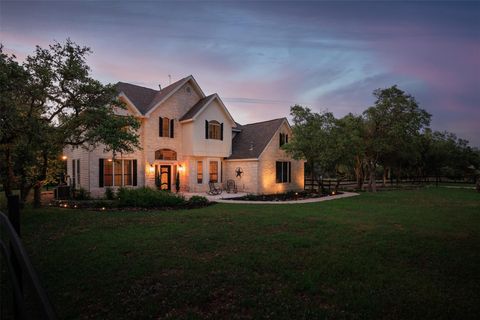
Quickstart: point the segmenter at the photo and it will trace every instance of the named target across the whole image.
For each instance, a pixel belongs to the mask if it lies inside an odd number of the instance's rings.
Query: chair
[[[212,195],[218,195],[222,193],[222,189],[221,188],[217,188],[213,182],[209,182],[209,191],[207,191],[207,194]]]
[[[238,191],[234,180],[227,180],[226,192],[229,193],[237,193]]]

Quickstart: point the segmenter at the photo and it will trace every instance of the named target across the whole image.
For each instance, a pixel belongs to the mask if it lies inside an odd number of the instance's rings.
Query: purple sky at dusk
[[[0,1],[0,40],[7,52],[16,54],[20,59],[33,52],[35,45],[47,46],[55,40],[63,41],[68,37],[79,44],[90,46],[94,52],[88,60],[95,77],[105,82],[125,81],[154,88],[167,85],[169,73],[173,82],[192,73],[207,94],[218,92],[237,122],[244,123],[259,121],[288,115],[290,106],[297,103],[309,106],[316,111],[330,110],[338,117],[350,112],[358,114],[373,103],[372,90],[396,84],[414,96],[422,107],[433,115],[432,127],[437,130],[447,130],[469,140],[473,146],[480,146],[480,2],[412,2],[360,2],[277,1],[271,2],[216,2],[68,1]]]

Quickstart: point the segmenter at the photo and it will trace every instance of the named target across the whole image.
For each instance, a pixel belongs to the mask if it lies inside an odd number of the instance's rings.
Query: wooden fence
[[[434,184],[439,183],[443,184],[447,183],[464,184],[473,184],[474,182],[463,179],[451,179],[444,177],[429,177],[424,179],[412,178],[405,178],[397,180],[387,180],[386,187],[394,187],[400,185],[413,185]],[[305,177],[304,186],[304,190],[318,190],[323,182],[323,187],[328,190],[334,189],[337,184],[337,179],[333,179],[327,178],[322,181],[315,179],[311,179],[311,177]],[[352,190],[357,188],[357,180],[341,180],[339,184],[339,189],[346,190]],[[382,187],[384,182],[383,179],[377,179],[376,182],[377,187]],[[363,189],[368,188],[368,180],[365,180],[363,184]]]

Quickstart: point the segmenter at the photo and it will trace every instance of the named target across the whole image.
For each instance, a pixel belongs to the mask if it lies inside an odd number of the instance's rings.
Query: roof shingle
[[[277,130],[286,119],[287,118],[280,118],[267,121],[249,124],[240,126],[241,130],[235,137],[232,142],[232,155],[226,160],[235,159],[250,159],[259,157],[270,141]]]
[[[178,87],[179,84],[183,82],[186,78],[183,78],[160,90],[156,90],[128,83],[120,82],[117,83],[116,86],[118,93],[123,92],[127,97],[143,115],[147,114],[153,107],[167,96]]]

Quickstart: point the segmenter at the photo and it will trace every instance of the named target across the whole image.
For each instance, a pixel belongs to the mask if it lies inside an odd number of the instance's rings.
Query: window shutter
[[[163,135],[163,118],[161,117],[159,117],[159,136],[162,137]]]
[[[291,182],[291,162],[288,162],[288,182]]]
[[[285,137],[285,143],[288,143],[288,134],[286,134]]]
[[[104,187],[104,159],[99,159],[99,187]]]
[[[174,119],[171,119],[170,122],[170,138],[174,138]]]
[[[133,160],[133,179],[132,184],[133,186],[137,186],[137,160]]]
[[[223,123],[221,123],[220,130],[220,140],[223,140],[223,127],[224,127]]]
[[[279,145],[281,148],[282,144],[282,139],[283,135],[281,132],[279,135]]]
[[[208,120],[205,120],[205,139],[208,139]]]

